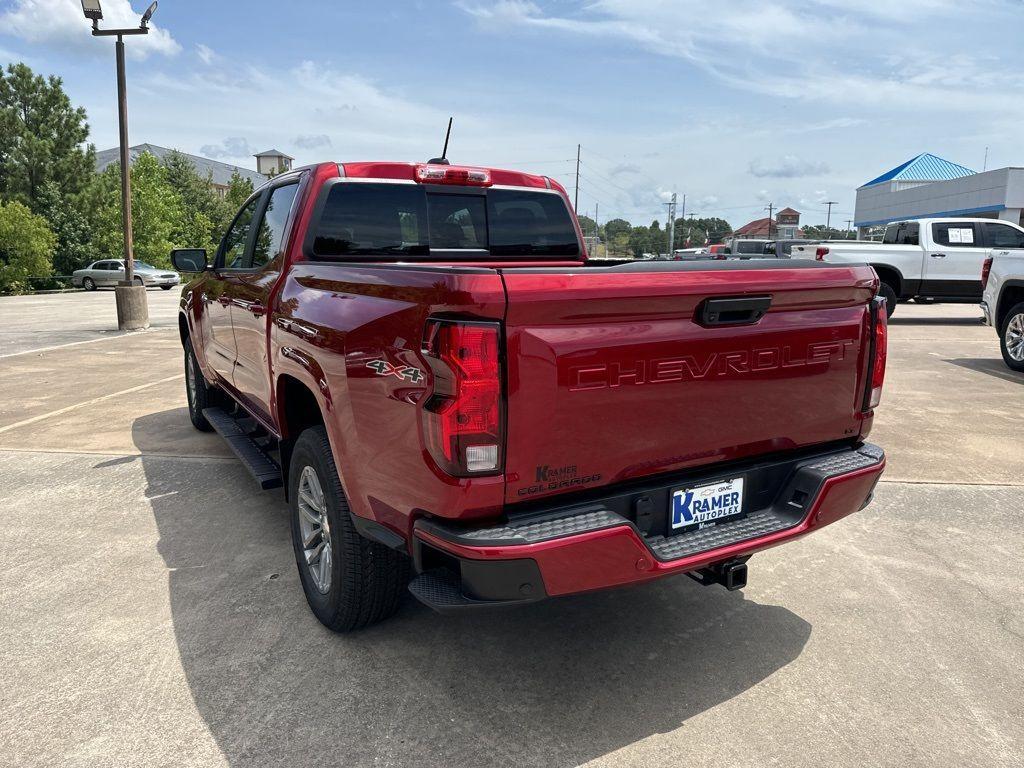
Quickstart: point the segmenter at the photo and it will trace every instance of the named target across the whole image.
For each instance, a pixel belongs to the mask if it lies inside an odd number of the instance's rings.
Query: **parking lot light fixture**
[[[132,230],[130,178],[130,160],[128,147],[126,77],[125,73],[124,36],[147,34],[149,30],[148,24],[157,7],[157,2],[153,2],[145,12],[138,27],[121,29],[100,30],[99,22],[103,17],[100,0],[81,0],[84,16],[92,22],[92,36],[116,36],[116,59],[119,127],[119,148],[121,179],[124,280],[115,290],[119,330],[143,329],[149,326],[148,307],[144,285],[137,285],[135,281]]]

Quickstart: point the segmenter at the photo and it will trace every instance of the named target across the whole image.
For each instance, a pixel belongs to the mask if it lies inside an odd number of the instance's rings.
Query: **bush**
[[[53,252],[56,244],[56,237],[49,228],[45,219],[32,213],[25,205],[13,201],[6,204],[0,201],[0,293],[19,293],[29,290],[29,277],[47,276],[51,273]]]

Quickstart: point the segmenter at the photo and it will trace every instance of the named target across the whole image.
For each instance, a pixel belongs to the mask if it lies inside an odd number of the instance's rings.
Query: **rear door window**
[[[984,226],[986,237],[988,247],[997,248],[1019,249],[1024,248],[1024,233],[1017,229],[1008,225],[999,223],[985,223]]]
[[[322,257],[374,256],[393,254],[409,257],[427,257],[434,251],[463,251],[477,259],[482,252],[497,256],[574,256],[580,253],[575,229],[567,207],[559,194],[526,190],[488,189],[432,189],[429,185],[385,183],[337,182],[329,189],[308,246],[312,255]]]

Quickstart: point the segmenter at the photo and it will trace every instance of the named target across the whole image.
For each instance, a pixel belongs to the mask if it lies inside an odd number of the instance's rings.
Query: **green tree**
[[[819,240],[838,240],[855,238],[855,233],[847,230],[840,230],[820,224],[811,226],[804,226],[802,230],[804,238]]]
[[[143,153],[136,160],[131,169],[132,230],[135,258],[160,267],[170,267],[169,253],[174,246],[173,234],[183,232],[181,198],[169,184],[167,168],[149,153]],[[123,251],[120,185],[120,165],[115,163],[107,167],[99,178],[95,218],[93,224],[93,240],[99,252],[107,258],[118,258]]]
[[[620,218],[616,218],[608,221],[604,224],[605,236],[610,241],[614,241],[624,236],[628,241],[628,236],[632,228],[630,223]]]
[[[235,213],[213,188],[211,175],[200,176],[191,160],[182,154],[175,151],[163,161],[167,170],[167,182],[178,197],[181,214],[171,235],[172,241],[179,247],[204,247],[209,253],[214,250],[226,226],[225,221]]]
[[[53,257],[53,268],[58,275],[68,275],[77,269],[83,268],[96,259],[96,250],[92,242],[92,234],[89,219],[81,210],[80,205],[67,196],[63,195],[55,182],[49,181],[42,186],[39,196],[39,214],[45,218],[56,238],[56,244]]]
[[[40,194],[45,184],[53,181],[67,198],[79,194],[88,186],[94,171],[95,151],[92,145],[84,146],[89,132],[85,109],[74,107],[64,91],[61,78],[36,76],[27,65],[20,63],[8,65],[6,72],[0,70],[0,197],[22,201],[37,213],[40,205]]]
[[[17,293],[29,289],[28,277],[45,276],[51,274],[52,256],[57,239],[49,228],[45,219],[32,213],[28,207],[16,201],[6,203],[0,202],[0,293]]]
[[[579,215],[578,218],[581,229],[585,237],[593,237],[597,229],[597,225],[594,219],[585,215]]]

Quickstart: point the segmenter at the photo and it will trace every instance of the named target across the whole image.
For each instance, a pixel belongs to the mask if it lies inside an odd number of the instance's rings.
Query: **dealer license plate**
[[[711,526],[742,515],[744,479],[740,477],[686,489],[675,490],[672,495],[670,514],[671,528],[674,533]]]

